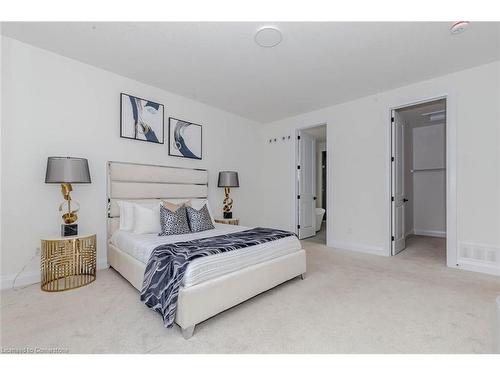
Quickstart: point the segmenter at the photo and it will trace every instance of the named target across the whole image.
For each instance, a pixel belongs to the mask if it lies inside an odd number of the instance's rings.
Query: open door
[[[316,234],[315,228],[316,172],[316,141],[314,137],[304,132],[299,132],[298,144],[299,152],[299,163],[297,167],[298,183],[298,194],[297,198],[298,210],[298,233],[299,239],[310,237]]]
[[[391,121],[392,145],[391,149],[392,155],[392,192],[391,196],[392,218],[392,255],[395,255],[405,249],[405,204],[407,200],[405,196],[404,175],[404,124],[398,112],[393,110]]]

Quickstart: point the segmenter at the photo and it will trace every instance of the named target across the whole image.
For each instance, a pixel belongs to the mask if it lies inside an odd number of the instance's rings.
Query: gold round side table
[[[41,240],[41,290],[49,292],[57,292],[77,288],[88,284],[92,282],[96,279],[96,234],[89,235],[64,237],[59,237]]]
[[[239,225],[239,219],[237,218],[225,219],[227,218],[216,218],[214,221],[217,223],[233,225]]]

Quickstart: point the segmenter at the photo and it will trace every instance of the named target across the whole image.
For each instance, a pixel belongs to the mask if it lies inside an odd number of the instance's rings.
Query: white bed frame
[[[108,263],[137,289],[141,291],[146,264],[142,263],[110,243],[110,237],[119,227],[119,209],[115,201],[124,200],[142,202],[158,201],[162,199],[168,199],[174,202],[198,198],[203,199],[208,197],[208,171],[203,169],[193,169],[110,161],[108,165],[108,182],[107,187],[108,201],[107,224],[108,244],[107,253]],[[181,288],[178,299],[175,322],[181,327],[183,337],[187,339],[193,336],[195,325],[256,295],[298,276],[304,277],[306,270],[306,252],[301,250],[227,274],[187,288]]]

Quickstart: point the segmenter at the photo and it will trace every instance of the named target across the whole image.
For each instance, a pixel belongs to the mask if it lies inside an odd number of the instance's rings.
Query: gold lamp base
[[[77,221],[78,217],[76,213],[77,213],[79,209],[79,205],[77,202],[73,202],[77,209],[72,209],[72,201],[71,197],[72,185],[69,183],[61,183],[61,190],[63,197],[65,200],[59,207],[59,211],[61,212],[66,209],[68,211],[62,215],[62,219],[65,224],[73,224]]]
[[[227,219],[233,218],[232,217],[232,211],[231,213],[233,203],[233,199],[229,197],[230,192],[230,188],[225,186],[224,191],[225,197],[223,201],[223,217]]]

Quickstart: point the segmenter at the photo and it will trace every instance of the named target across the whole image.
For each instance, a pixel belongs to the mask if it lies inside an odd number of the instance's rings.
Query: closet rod
[[[437,171],[446,170],[446,168],[426,168],[422,169],[411,169],[410,172],[412,173],[424,171]]]

